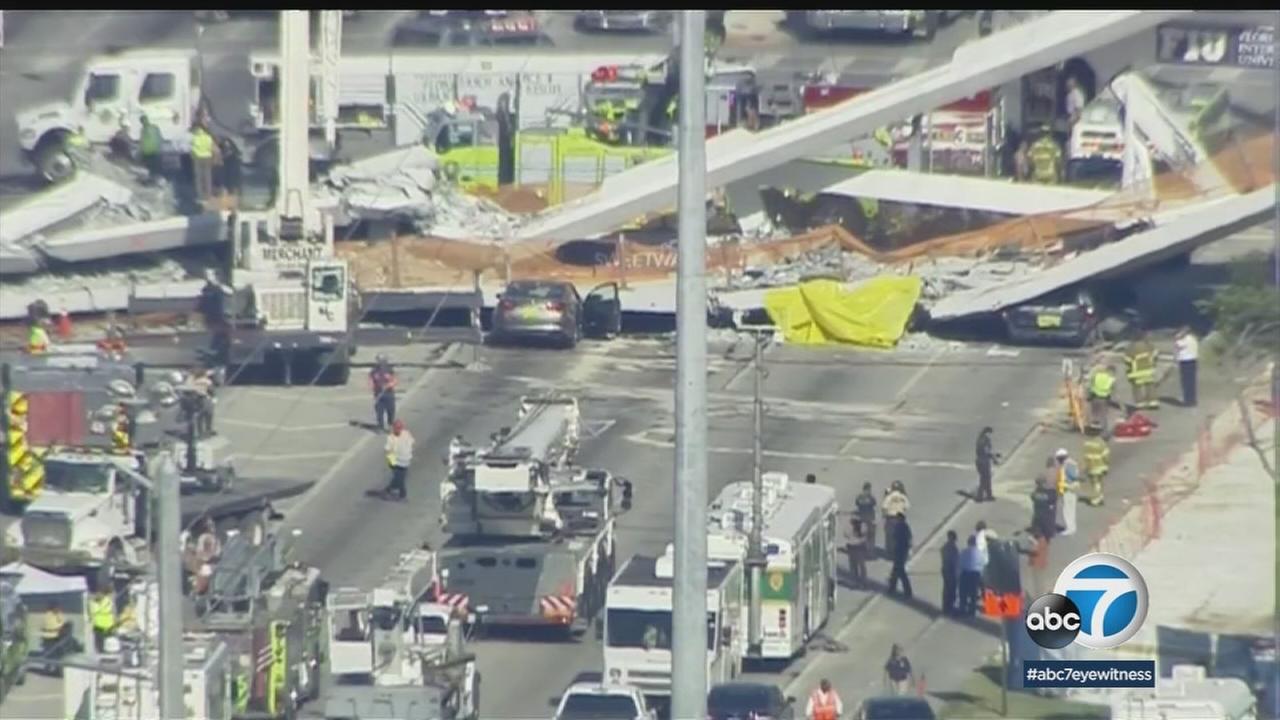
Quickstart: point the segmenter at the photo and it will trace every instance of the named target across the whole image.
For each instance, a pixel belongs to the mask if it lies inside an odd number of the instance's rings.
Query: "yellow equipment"
[[[30,445],[28,435],[28,426],[29,400],[25,394],[17,392],[8,392],[5,397],[4,408],[5,426],[5,455],[8,480],[8,499],[17,502],[28,502],[35,497],[43,486],[44,478],[44,468],[40,458]]]
[[[671,152],[671,148],[618,146],[590,137],[583,128],[535,128],[517,132],[515,152],[515,184],[520,185],[547,185],[547,199],[550,204],[559,204],[576,190],[587,192],[596,188],[608,177],[642,162],[662,157]],[[498,186],[499,150],[496,137],[477,132],[468,136],[473,140],[470,144],[450,147],[438,154],[446,175],[453,177],[464,190],[471,191],[478,189],[496,190]]]

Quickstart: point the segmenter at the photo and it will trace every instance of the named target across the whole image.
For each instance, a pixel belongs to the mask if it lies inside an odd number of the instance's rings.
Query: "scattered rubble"
[[[511,236],[520,220],[492,200],[465,192],[460,188],[437,178],[438,157],[422,146],[413,146],[396,150],[332,169],[319,193],[323,199],[336,200],[340,210],[339,225],[346,225],[353,221],[406,221],[423,235],[448,239],[499,238]]]

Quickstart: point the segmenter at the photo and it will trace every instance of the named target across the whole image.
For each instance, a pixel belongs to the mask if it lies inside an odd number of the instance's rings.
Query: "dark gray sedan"
[[[516,280],[510,282],[499,298],[499,302],[493,313],[490,337],[498,342],[534,338],[551,338],[572,349],[582,337],[610,337],[620,332],[621,314],[618,287],[617,283],[606,283],[594,288],[583,298],[572,282],[558,280]]]
[[[575,13],[575,25],[579,30],[594,31],[655,32],[664,32],[670,28],[674,16],[672,11],[648,10],[586,10]]]

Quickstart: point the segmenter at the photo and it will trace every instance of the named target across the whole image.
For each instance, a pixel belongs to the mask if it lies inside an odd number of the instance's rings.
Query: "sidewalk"
[[[971,677],[974,669],[1000,652],[1001,634],[998,625],[981,618],[963,622],[940,616],[940,554],[946,532],[938,531],[908,564],[916,596],[910,602],[878,593],[865,602],[854,621],[819,650],[827,652],[787,679],[787,694],[802,697],[824,676],[831,678],[850,708],[866,698],[884,694],[882,666],[893,642],[902,645],[929,697],[938,704],[952,697]],[[1065,564],[1105,543],[1106,550],[1131,557],[1160,533],[1161,501],[1169,502],[1170,492],[1156,492],[1157,482],[1176,466],[1188,447],[1195,447],[1206,459],[1195,463],[1195,482],[1218,457],[1227,432],[1211,444],[1203,436],[1207,421],[1219,416],[1218,433],[1232,425],[1231,416],[1239,417],[1232,386],[1215,369],[1205,368],[1201,372],[1200,407],[1190,410],[1169,402],[1152,414],[1160,426],[1146,439],[1128,443],[1114,442],[1104,508],[1092,508],[1080,503],[1077,534],[1053,539],[1048,568],[1039,584],[1050,586]],[[1079,456],[1083,437],[1067,430],[1065,403],[1058,416],[1049,419],[996,471],[994,504],[965,502],[943,529],[954,529],[963,541],[982,519],[1003,538],[1028,525],[1030,516],[1029,494],[1048,457],[1060,446]],[[869,567],[870,580],[882,589],[889,565],[880,560]],[[1035,579],[1024,569],[1024,586],[1031,587]],[[997,451],[1013,440],[996,437]],[[924,542],[927,532],[917,529],[918,542]]]

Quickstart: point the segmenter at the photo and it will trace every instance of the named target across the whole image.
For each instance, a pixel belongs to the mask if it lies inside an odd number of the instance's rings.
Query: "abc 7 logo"
[[[1059,577],[1052,593],[1037,598],[1028,609],[1025,620],[1028,636],[1041,647],[1060,650],[1073,642],[1092,649],[1107,649],[1116,647],[1130,639],[1141,628],[1147,612],[1148,594],[1145,582],[1135,567],[1124,559],[1105,553],[1094,553],[1077,559],[1067,567]]]
[[[1026,627],[1029,635],[1033,641],[1042,647],[1052,649],[1063,648],[1075,641],[1079,634],[1081,623],[1081,618],[1078,608],[1070,598],[1056,594],[1046,594],[1036,599],[1028,609],[1026,617]]]

